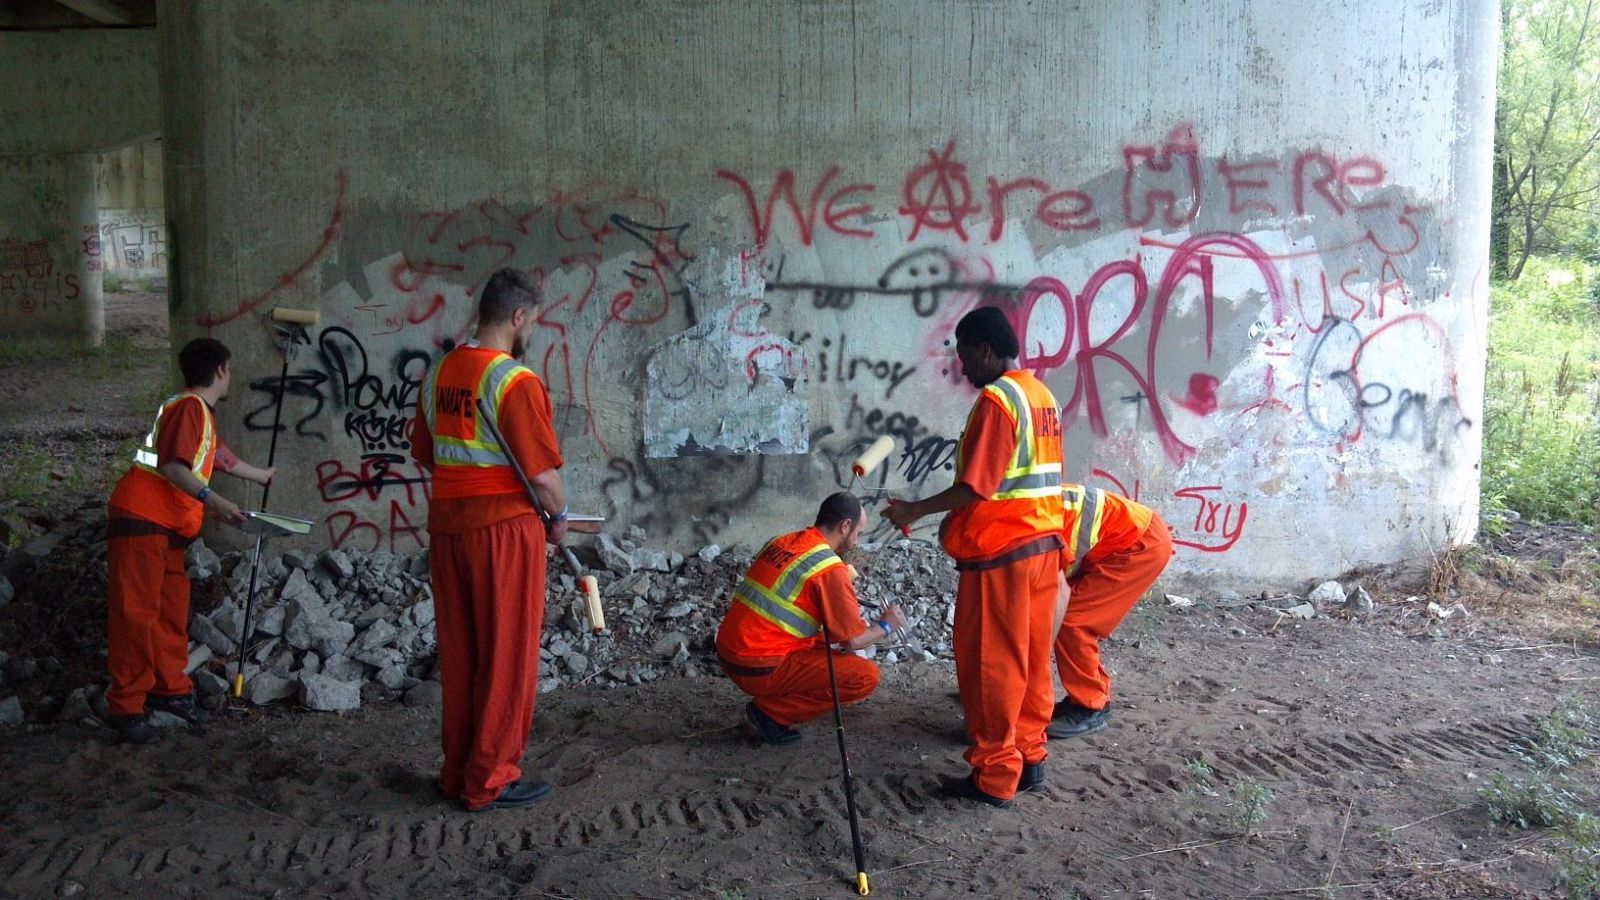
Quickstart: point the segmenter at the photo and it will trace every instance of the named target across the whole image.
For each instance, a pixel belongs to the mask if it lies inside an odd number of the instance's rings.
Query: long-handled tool
[[[509,448],[482,398],[477,398],[475,404],[479,420],[488,430],[518,479],[538,515],[548,529],[553,519],[538,498],[531,480],[516,457]],[[574,554],[562,547],[562,554],[584,594],[591,629],[596,632],[604,631],[605,627],[603,610],[601,606],[597,579],[591,575],[585,575]]]
[[[310,344],[307,327],[318,323],[320,314],[316,311],[278,307],[273,309],[270,320],[284,324],[276,326],[283,358],[275,405],[274,418],[266,468],[273,468],[281,423],[283,403],[287,386],[289,365],[297,346],[302,343]],[[239,656],[233,683],[233,696],[240,699],[243,695],[245,664],[248,644],[252,629],[253,610],[258,581],[264,532],[257,530],[254,548],[250,580],[245,602],[245,611],[242,629],[239,636]],[[260,510],[265,513],[272,484],[270,480],[263,488]]]
[[[888,435],[881,435],[852,462],[852,478],[848,490],[852,492],[858,480],[863,478],[885,460],[895,447],[894,437]],[[912,530],[908,527],[903,527],[899,530],[905,536],[910,536]],[[888,502],[892,504],[897,501],[889,497]]]
[[[852,845],[856,870],[856,887],[858,895],[865,896],[870,895],[870,887],[866,871],[863,842],[861,836],[859,819],[853,789],[853,780],[847,748],[833,656],[832,643],[824,620],[821,627],[830,680],[831,696],[839,751],[841,759],[845,797],[851,832]]]

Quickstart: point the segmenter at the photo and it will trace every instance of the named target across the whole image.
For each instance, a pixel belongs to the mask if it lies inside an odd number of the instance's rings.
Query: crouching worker
[[[1154,510],[1114,493],[1074,484],[1063,486],[1065,513],[1062,596],[1069,597],[1054,645],[1054,655],[1066,698],[1056,704],[1045,733],[1051,738],[1071,738],[1104,730],[1109,720],[1111,677],[1102,664],[1099,641],[1109,637],[1167,566],[1173,555],[1173,541],[1168,527]]]
[[[718,657],[725,672],[739,689],[754,699],[746,706],[746,717],[767,744],[790,744],[802,736],[792,726],[822,716],[833,708],[827,654],[832,652],[841,704],[857,703],[872,694],[880,679],[877,664],[853,654],[905,628],[901,609],[892,607],[871,627],[862,618],[849,568],[838,555],[857,546],[865,521],[864,509],[854,496],[842,492],[831,495],[821,505],[813,527],[772,539],[758,553],[737,590],[717,636]]]

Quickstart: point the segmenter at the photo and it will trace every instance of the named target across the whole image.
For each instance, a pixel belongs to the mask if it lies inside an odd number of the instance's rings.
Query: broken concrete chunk
[[[262,705],[287,699],[295,694],[295,682],[289,678],[281,676],[269,671],[262,671],[249,678],[245,688],[245,698],[254,705]]]
[[[608,534],[602,533],[598,537],[596,546],[602,565],[617,575],[624,576],[632,574],[634,570],[634,562],[631,554],[617,545]]]
[[[355,618],[354,623],[358,630],[366,628],[378,621],[392,618],[394,609],[385,603],[379,603],[370,607]]]
[[[231,603],[224,603],[206,617],[228,638],[236,643],[243,639],[244,617],[244,609]]]
[[[1166,594],[1165,598],[1170,608],[1179,609],[1186,609],[1195,606],[1195,601],[1191,598],[1173,594]]]
[[[185,674],[192,674],[201,666],[212,659],[213,651],[210,647],[203,644],[197,644],[190,650],[185,668]]]
[[[420,628],[425,628],[433,624],[435,620],[435,604],[431,598],[419,602],[412,606],[410,613],[413,624]]]
[[[59,722],[72,723],[80,722],[86,718],[90,718],[94,715],[88,696],[87,688],[78,688],[71,692],[64,703],[61,711],[57,718]]]
[[[1317,612],[1316,607],[1312,604],[1308,602],[1283,610],[1284,613],[1292,617],[1308,620],[1315,619]]]
[[[284,552],[282,556],[283,561],[286,566],[292,569],[303,570],[309,570],[313,564],[313,559],[304,552],[290,549]]]
[[[1336,581],[1329,580],[1320,584],[1309,594],[1308,601],[1318,608],[1325,608],[1334,605],[1346,603],[1346,593],[1343,587]]]
[[[302,704],[311,709],[321,711],[343,711],[357,709],[360,705],[360,684],[354,681],[343,681],[321,674],[305,676],[302,680]]]
[[[681,618],[690,614],[695,611],[694,605],[687,602],[677,602],[667,607],[659,617],[665,619],[674,619]]]
[[[0,726],[14,726],[22,724],[24,720],[23,708],[19,697],[13,696],[0,701]]]
[[[308,675],[321,673],[322,661],[318,654],[314,652],[307,652],[300,658],[298,672],[302,679]]]
[[[400,633],[399,629],[388,621],[381,619],[369,625],[354,642],[351,648],[356,651],[377,649],[394,644]]]
[[[1372,611],[1374,607],[1374,602],[1370,593],[1362,586],[1357,586],[1353,592],[1346,599],[1346,609],[1355,613],[1364,613]]]
[[[633,551],[630,557],[634,569],[667,572],[671,569],[669,556],[664,550],[642,547]]]
[[[226,635],[209,619],[203,616],[192,617],[189,628],[192,639],[207,646],[216,654],[222,656],[228,656],[234,653],[236,648],[235,642]]]
[[[697,553],[698,558],[707,563],[714,563],[723,552],[721,547],[716,544],[710,544],[701,548]]]
[[[150,725],[159,729],[188,728],[190,723],[178,715],[162,710],[153,710],[148,713],[147,719]]]
[[[208,670],[202,669],[193,674],[192,679],[197,693],[202,696],[221,696],[229,693],[229,684],[225,679]]]
[[[318,556],[317,562],[320,567],[335,577],[342,579],[353,577],[355,572],[348,555],[342,551],[334,550],[326,550]]]
[[[407,679],[404,667],[399,665],[392,665],[379,670],[376,679],[380,685],[391,691],[399,691],[404,687]]]
[[[341,655],[334,655],[326,658],[322,666],[321,672],[323,676],[345,681],[358,681],[364,678],[366,673],[364,665]]]
[[[193,580],[202,580],[221,574],[221,559],[216,553],[206,546],[202,540],[195,540],[186,551],[186,575]]]
[[[256,632],[273,636],[280,636],[284,633],[286,613],[285,609],[281,604],[265,610],[256,610],[256,620],[252,623],[252,627]]]
[[[581,676],[587,671],[589,663],[588,657],[581,653],[574,651],[562,658],[562,663],[570,674],[574,676]]]
[[[651,648],[651,653],[656,656],[667,658],[675,657],[682,650],[686,650],[688,645],[687,635],[680,631],[674,631],[665,635],[654,643]]]

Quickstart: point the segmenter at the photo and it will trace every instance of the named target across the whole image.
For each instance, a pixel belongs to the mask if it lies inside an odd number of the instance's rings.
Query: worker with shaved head
[[[1047,751],[1045,730],[1052,712],[1054,690],[1050,667],[1062,546],[1062,433],[1057,402],[1045,384],[1016,364],[1020,350],[1015,331],[1000,309],[985,306],[966,314],[956,326],[956,349],[965,379],[979,391],[957,449],[955,485],[926,499],[891,503],[882,515],[904,529],[926,515],[950,513],[942,529],[942,543],[959,570],[953,636],[957,676],[970,744],[965,757],[972,769],[966,777],[945,779],[942,789],[947,796],[1007,807],[1017,792],[1042,785]]]
[[[412,456],[433,474],[428,525],[440,678],[443,690],[441,791],[470,810],[527,806],[551,793],[548,782],[523,777],[520,762],[532,723],[546,592],[546,545],[563,540],[567,527],[565,496],[559,470],[564,463],[552,423],[552,405],[543,381],[520,362],[535,325],[539,288],[525,273],[503,268],[490,276],[480,295],[475,339],[448,352],[429,372],[421,389],[412,436]],[[548,525],[523,486],[507,453],[521,466],[541,507],[551,514]]]
[[[829,712],[832,701],[827,654],[834,654],[840,704],[860,702],[874,691],[880,679],[877,664],[852,654],[906,628],[901,609],[892,606],[871,626],[862,617],[850,569],[839,556],[857,545],[866,522],[863,508],[855,497],[841,491],[824,500],[811,527],[770,540],[755,557],[743,581],[737,587],[716,639],[719,661],[732,682],[752,699],[746,706],[746,718],[766,744],[783,745],[799,740],[802,734],[793,727]],[[824,643],[824,630],[837,651]]]

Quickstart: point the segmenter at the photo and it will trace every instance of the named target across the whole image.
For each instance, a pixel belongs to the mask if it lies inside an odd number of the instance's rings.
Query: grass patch
[[[1483,526],[1492,534],[1503,533],[1510,512],[1532,522],[1572,521],[1590,525],[1600,523],[1600,268],[1580,260],[1534,258],[1519,281],[1492,286],[1484,419],[1484,455],[1482,472]]]
[[[1549,715],[1537,721],[1535,732],[1525,746],[1516,748],[1516,754],[1532,767],[1530,775],[1515,778],[1497,772],[1489,785],[1479,791],[1491,823],[1525,829],[1549,829],[1554,838],[1558,880],[1571,898],[1600,898],[1600,819],[1588,810],[1594,799],[1594,754],[1600,747],[1600,726],[1588,701],[1577,697],[1564,698]]]
[[[71,366],[78,377],[101,379],[113,378],[138,368],[146,361],[150,351],[139,349],[129,337],[111,334],[99,347],[88,347],[75,340],[53,337],[16,337],[0,338],[0,368],[44,365]]]

